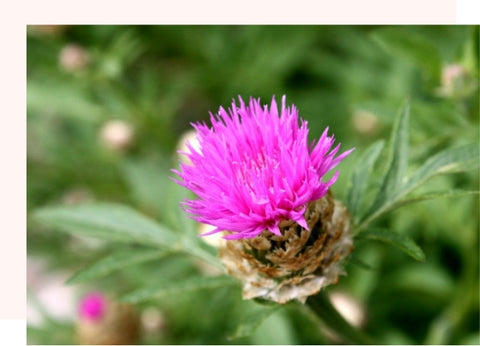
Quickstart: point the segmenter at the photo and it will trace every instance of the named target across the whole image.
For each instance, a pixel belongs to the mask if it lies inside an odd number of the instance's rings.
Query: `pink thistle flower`
[[[81,318],[86,320],[95,321],[102,319],[106,311],[107,300],[103,294],[96,292],[92,292],[83,297],[80,303],[79,308],[79,313]]]
[[[248,106],[239,96],[239,107],[233,100],[231,108],[227,111],[221,106],[217,115],[210,113],[211,129],[204,123],[192,124],[197,134],[199,148],[187,143],[188,151],[180,152],[188,158],[191,163],[181,163],[179,171],[173,170],[180,178],[176,182],[195,193],[198,199],[181,202],[185,210],[194,220],[217,227],[203,236],[226,230],[232,233],[223,238],[228,239],[252,238],[267,230],[277,235],[281,235],[279,224],[282,220],[295,220],[300,226],[309,229],[304,216],[307,203],[322,198],[338,177],[338,171],[327,181],[321,181],[325,174],[332,169],[354,149],[351,149],[335,157],[339,150],[340,144],[333,148],[334,136],[328,136],[328,126],[324,131],[317,143],[308,144],[307,138],[308,132],[307,122],[300,118],[300,127],[297,107],[293,105],[287,108],[284,95],[280,112],[273,96],[270,107],[266,105],[262,107],[259,99],[250,98]]]

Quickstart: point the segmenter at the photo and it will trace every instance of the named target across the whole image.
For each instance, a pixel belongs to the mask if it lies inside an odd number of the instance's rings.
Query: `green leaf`
[[[194,237],[189,237],[187,236],[182,238],[182,251],[189,255],[194,256],[211,264],[222,270],[223,266],[217,255],[218,249],[211,246],[206,243],[198,236]]]
[[[480,343],[480,331],[476,331],[465,336],[462,336],[461,340],[459,343],[459,344],[470,345],[479,345]]]
[[[350,258],[349,262],[363,269],[367,270],[378,271],[379,269],[370,265],[363,260],[357,257],[353,254],[350,257]]]
[[[35,217],[49,225],[53,226],[61,230],[75,234],[95,237],[109,240],[142,244],[161,247],[168,249],[178,249],[180,245],[180,238],[177,234],[128,207],[116,204],[102,203],[100,204],[90,204],[70,206],[66,206],[48,207],[40,209],[35,212]]]
[[[101,277],[123,268],[136,264],[152,260],[156,260],[169,255],[173,252],[167,251],[163,251],[144,249],[138,250],[124,250],[112,254],[77,272],[67,280],[67,284],[76,284]]]
[[[440,76],[442,60],[439,51],[433,43],[412,31],[401,28],[389,27],[391,28],[383,28],[374,32],[372,37],[383,49],[395,56],[400,57],[403,61],[413,62],[425,71],[432,80],[438,81]]]
[[[395,203],[389,210],[392,210],[401,207],[401,206],[417,202],[441,198],[452,198],[459,197],[476,194],[480,194],[480,191],[460,190],[448,190],[446,191],[441,191],[425,193],[420,195],[412,196],[406,198]]]
[[[378,141],[369,146],[357,160],[357,165],[350,178],[350,188],[348,192],[347,200],[348,210],[354,219],[359,219],[359,207],[366,189],[369,177],[372,171],[374,165],[384,145],[384,141]]]
[[[158,213],[162,213],[164,208],[165,188],[168,181],[168,175],[165,170],[149,162],[145,162],[130,160],[126,160],[122,167],[122,171],[133,198],[142,206],[152,208]]]
[[[251,336],[252,343],[256,345],[290,345],[295,344],[295,339],[292,325],[285,310],[276,311],[263,321]]]
[[[202,289],[209,289],[237,284],[231,277],[222,275],[221,276],[211,277],[190,277],[182,281],[166,282],[162,285],[151,288],[143,289],[135,291],[121,298],[121,301],[129,303],[136,303],[154,299],[160,299],[174,295],[180,295],[185,293]]]
[[[180,186],[170,179],[173,174],[160,162],[155,165],[149,162],[134,161],[130,160],[125,163],[123,167],[123,172],[132,194],[135,199],[140,205],[149,208],[146,210],[154,210],[156,214],[160,215],[161,220],[172,230],[188,234],[194,236],[198,234],[198,224],[192,219],[187,217],[185,212],[180,208],[180,202],[189,194],[188,190]]]
[[[480,148],[476,142],[458,147],[447,149],[431,157],[415,172],[405,185],[403,189],[404,195],[413,190],[435,175],[449,173],[459,172],[477,168],[479,167]]]
[[[165,196],[164,201],[165,205],[164,218],[167,225],[173,229],[194,236],[198,236],[198,223],[186,216],[186,213],[181,209],[180,202],[187,198],[192,198],[190,191],[177,184],[173,180],[169,179],[165,187]]]
[[[38,81],[31,79],[28,84],[27,93],[27,106],[28,110],[38,111],[45,116],[52,113],[56,116],[65,117],[70,117],[83,122],[96,122],[104,118],[105,109],[90,101],[89,90],[82,89],[70,83],[61,82],[55,83],[45,83],[45,80]],[[51,95],[57,95],[54,97]]]
[[[408,102],[407,102],[400,112],[393,128],[389,148],[389,165],[387,171],[375,200],[369,212],[371,212],[376,210],[393,199],[394,195],[401,189],[402,183],[405,177],[408,160],[408,153],[409,147],[408,143],[409,127],[409,118],[410,108]]]
[[[375,230],[367,231],[362,233],[357,239],[366,239],[379,241],[390,244],[398,248],[416,260],[421,261],[425,261],[425,255],[422,249],[410,238],[406,236],[402,235],[386,230],[377,229]]]
[[[474,143],[448,149],[435,155],[430,158],[408,179],[404,179],[406,169],[408,154],[408,104],[401,113],[393,129],[389,156],[391,157],[390,164],[379,191],[372,206],[363,217],[359,225],[354,228],[354,234],[358,234],[367,227],[371,222],[385,213],[404,204],[406,202],[400,200],[434,176],[440,174],[458,172],[479,167],[480,147]],[[442,195],[445,197],[454,197],[455,193]],[[442,197],[440,194],[435,197]]]
[[[257,304],[251,308],[248,313],[243,316],[242,321],[233,334],[228,337],[229,339],[233,339],[245,337],[249,336],[259,327],[262,322],[275,312],[279,310],[281,305],[277,304],[272,307],[268,307],[261,305]]]
[[[415,292],[415,294],[422,294],[437,298],[443,301],[455,291],[458,289],[458,281],[456,281],[447,268],[431,263],[427,263],[420,266],[413,264],[402,266],[386,275],[384,282],[387,290],[393,293],[403,292],[407,294]]]
[[[128,207],[121,205],[104,203],[70,206],[63,206],[42,208],[35,212],[35,216],[38,220],[57,228],[62,231],[114,241],[133,243],[162,248],[166,250],[180,251],[186,254],[195,256],[216,266],[223,267],[212,249],[198,239],[186,237],[179,232],[175,232]]]

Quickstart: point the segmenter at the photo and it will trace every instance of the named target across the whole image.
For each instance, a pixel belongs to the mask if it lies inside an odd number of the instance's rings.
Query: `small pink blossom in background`
[[[233,232],[224,239],[237,239],[254,237],[267,230],[280,236],[279,223],[283,220],[293,220],[303,227],[308,229],[304,215],[307,203],[322,198],[338,177],[338,171],[327,181],[321,181],[325,174],[332,169],[354,149],[351,149],[335,157],[339,151],[340,143],[333,148],[334,136],[329,136],[327,127],[318,141],[309,144],[307,139],[308,131],[307,122],[298,117],[298,111],[294,105],[287,107],[284,95],[280,111],[273,96],[270,106],[262,106],[259,99],[250,98],[248,105],[239,96],[239,107],[234,100],[231,107],[228,111],[221,107],[216,115],[210,114],[211,129],[204,123],[193,124],[199,144],[197,148],[187,142],[187,150],[181,153],[189,159],[181,164],[179,170],[173,170],[179,178],[176,182],[195,193],[198,199],[183,201],[183,207],[194,220],[214,226],[213,230],[203,235],[226,231]]]
[[[109,149],[119,151],[123,151],[129,148],[133,142],[134,132],[133,128],[131,124],[123,120],[109,120],[103,124],[100,133],[100,138],[104,145]]]
[[[73,44],[68,44],[61,49],[59,56],[59,65],[65,70],[71,72],[80,70],[86,67],[90,59],[88,53],[85,48],[77,44],[71,43]]]
[[[102,319],[106,312],[107,305],[107,301],[106,297],[102,294],[98,292],[92,292],[85,296],[81,301],[79,307],[79,313],[81,318],[85,320],[96,321]]]
[[[456,79],[460,77],[466,73],[466,71],[461,65],[457,64],[446,65],[442,70],[442,85],[446,88],[453,88]]]
[[[352,121],[353,127],[359,135],[368,136],[372,136],[376,134],[380,128],[380,122],[378,116],[371,112],[363,110],[356,110],[352,115]]]

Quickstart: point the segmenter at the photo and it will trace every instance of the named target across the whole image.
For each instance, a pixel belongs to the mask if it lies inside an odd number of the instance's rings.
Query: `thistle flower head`
[[[185,209],[194,220],[214,226],[214,230],[205,235],[225,230],[231,232],[225,239],[239,239],[256,237],[266,230],[276,235],[281,236],[279,224],[284,220],[292,220],[308,230],[305,214],[307,203],[323,198],[338,176],[338,171],[328,180],[324,181],[325,174],[332,169],[354,149],[347,151],[337,156],[340,144],[334,146],[334,136],[329,136],[327,127],[317,142],[308,143],[308,123],[299,117],[297,108],[293,105],[287,107],[284,95],[280,110],[273,96],[270,106],[266,105],[262,106],[259,99],[250,98],[248,105],[239,96],[239,106],[234,100],[228,111],[221,107],[216,115],[210,113],[211,128],[204,123],[192,124],[196,131],[199,147],[187,144],[188,151],[182,153],[189,159],[189,163],[181,163],[179,171],[173,170],[180,177],[176,182],[194,192],[198,198],[194,200],[186,200],[183,204]]]

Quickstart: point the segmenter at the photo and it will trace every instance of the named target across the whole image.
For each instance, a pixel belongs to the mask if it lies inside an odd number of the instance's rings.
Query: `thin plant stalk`
[[[370,337],[357,328],[353,326],[342,317],[332,304],[328,296],[325,292],[320,292],[319,294],[309,297],[306,303],[325,325],[337,334],[345,343],[354,344],[375,344],[375,341]]]

